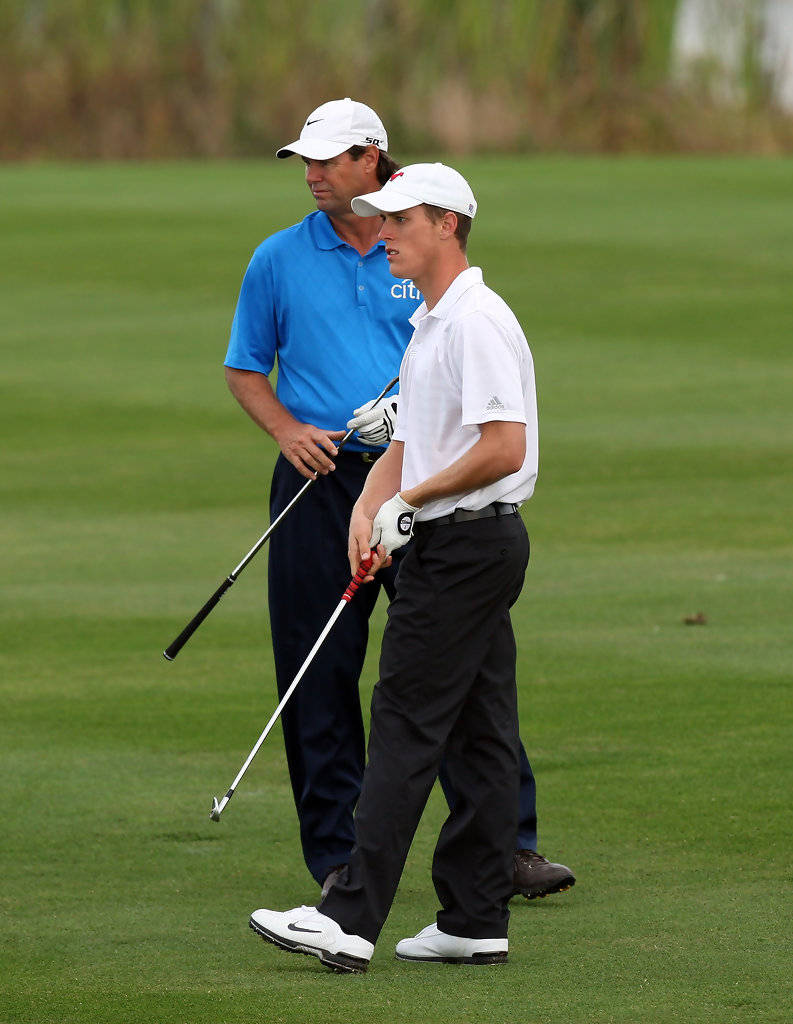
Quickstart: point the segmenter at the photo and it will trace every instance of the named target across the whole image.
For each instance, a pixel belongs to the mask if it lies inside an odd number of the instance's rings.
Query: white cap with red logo
[[[348,98],[326,102],[314,110],[307,118],[298,140],[278,150],[276,156],[282,159],[296,154],[312,160],[327,160],[339,155],[353,146],[376,145],[381,151],[387,151],[388,143],[385,127],[373,108]]]
[[[351,204],[353,211],[360,216],[367,217],[383,213],[394,213],[423,204],[435,206],[471,217],[476,216],[477,202],[469,185],[459,172],[441,163],[421,163],[407,166],[393,174],[380,191],[353,198]]]

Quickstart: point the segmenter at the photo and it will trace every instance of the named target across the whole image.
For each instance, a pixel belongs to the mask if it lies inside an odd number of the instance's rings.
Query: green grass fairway
[[[394,943],[431,922],[437,905],[428,869],[445,806],[436,791],[422,821],[399,892],[367,976],[339,977],[309,958],[289,956],[259,941],[246,926],[252,909],[314,902],[318,893],[303,866],[279,731],[266,742],[219,825],[208,821],[211,796],[224,793],[276,704],[265,600],[266,553],[259,556],[172,665],[160,653],[264,530],[273,448],[226,392],[221,366],[241,276],[257,241],[310,209],[297,162],[82,166],[26,165],[0,167],[2,606],[0,751],[6,805],[0,852],[0,1022],[396,1024],[601,1024],[791,1022],[793,722],[791,596],[793,474],[793,161],[491,158],[460,162],[481,202],[469,254],[521,318],[535,354],[541,415],[541,470],[535,499],[523,509],[534,547],[529,577],[514,617],[519,638],[521,730],[538,778],[542,853],[572,866],[579,880],[572,892],[532,903],[513,900],[509,964],[501,969],[423,967],[394,961]],[[385,614],[379,608],[362,691],[367,706]],[[306,573],[322,554],[306,539]],[[682,624],[701,611],[707,625]]]

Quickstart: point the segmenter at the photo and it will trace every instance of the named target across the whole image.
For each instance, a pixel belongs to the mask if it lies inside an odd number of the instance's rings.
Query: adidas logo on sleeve
[[[492,395],[485,408],[486,412],[501,412],[505,410],[505,407],[497,395]]]

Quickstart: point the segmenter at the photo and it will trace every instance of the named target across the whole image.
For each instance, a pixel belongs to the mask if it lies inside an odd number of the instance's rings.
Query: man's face
[[[306,169],[306,181],[318,208],[329,216],[345,216],[351,213],[351,201],[354,197],[377,189],[380,185],[372,178],[371,161],[367,161],[366,155],[354,161],[347,151],[336,157],[322,161],[303,158]]]
[[[437,259],[440,244],[441,222],[432,221],[427,215],[422,205],[399,212],[381,215],[382,223],[379,238],[384,241],[391,274],[398,278],[421,279],[427,270]]]

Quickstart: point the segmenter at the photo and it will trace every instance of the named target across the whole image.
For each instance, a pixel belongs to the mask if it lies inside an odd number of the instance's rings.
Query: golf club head
[[[210,813],[210,819],[216,822],[220,821],[220,816],[221,812],[219,803],[216,797],[213,797],[211,810]]]

